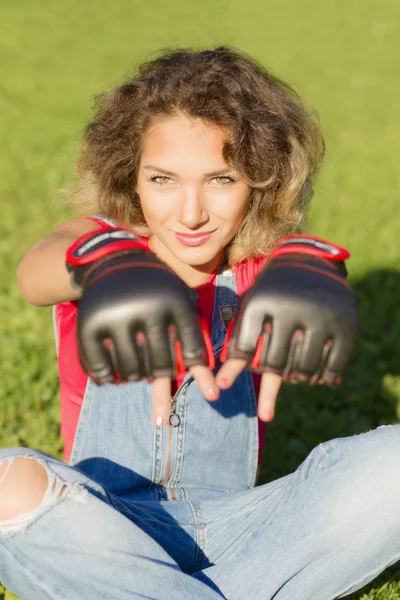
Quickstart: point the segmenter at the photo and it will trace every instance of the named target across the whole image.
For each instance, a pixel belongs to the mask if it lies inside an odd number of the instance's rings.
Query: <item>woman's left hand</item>
[[[217,385],[222,389],[229,388],[245,367],[262,374],[258,408],[258,416],[265,421],[273,420],[275,404],[282,380],[290,382],[326,383],[330,385],[338,385],[351,356],[356,338],[358,322],[358,312],[355,297],[346,279],[343,261],[348,255],[347,251],[324,240],[307,236],[290,236],[281,242],[272,254],[251,288],[243,296],[233,325],[229,331],[221,357],[223,364],[216,377]]]

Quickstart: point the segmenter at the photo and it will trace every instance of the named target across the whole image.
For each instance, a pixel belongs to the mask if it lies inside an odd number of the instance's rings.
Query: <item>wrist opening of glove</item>
[[[147,250],[145,246],[135,234],[127,229],[110,227],[108,228],[86,234],[77,239],[68,249],[66,255],[66,265],[68,270],[71,275],[71,285],[75,288],[82,288],[87,280],[89,275],[98,264],[112,258],[128,253]]]
[[[268,257],[268,260],[290,254],[305,255],[329,261],[339,274],[346,278],[347,276],[347,270],[344,261],[350,257],[349,251],[345,248],[321,238],[315,236],[304,234],[293,234],[281,239],[274,248]]]

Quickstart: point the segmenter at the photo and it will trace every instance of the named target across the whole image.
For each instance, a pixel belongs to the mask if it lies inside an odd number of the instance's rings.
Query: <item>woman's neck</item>
[[[193,266],[180,261],[170,252],[168,248],[161,243],[156,237],[150,236],[148,240],[149,244],[149,249],[161,260],[171,268],[189,287],[194,288],[203,285],[208,281],[210,274],[214,272],[221,260],[223,254],[223,250],[208,263],[204,265],[197,265]]]

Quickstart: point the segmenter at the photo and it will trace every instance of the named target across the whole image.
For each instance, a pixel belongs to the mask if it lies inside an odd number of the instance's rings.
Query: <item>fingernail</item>
[[[274,417],[274,413],[271,411],[264,411],[266,412],[262,412],[261,415],[262,420],[267,421],[272,421]]]
[[[156,425],[158,426],[162,426],[163,422],[163,420],[162,416],[158,416],[156,419]]]
[[[228,378],[226,377],[221,377],[217,379],[217,381],[218,385],[223,388],[229,387],[229,383],[230,383]]]
[[[211,399],[217,399],[219,395],[219,393],[217,389],[211,388],[207,390],[207,397]]]

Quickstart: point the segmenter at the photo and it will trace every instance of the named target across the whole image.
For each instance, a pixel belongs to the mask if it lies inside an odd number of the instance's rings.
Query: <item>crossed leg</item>
[[[9,589],[22,598],[40,600],[64,600],[78,598],[89,600],[111,597],[115,600],[138,600],[146,597],[155,600],[170,600],[172,589],[181,600],[197,599],[216,600],[224,597],[210,580],[201,582],[183,572],[173,558],[146,532],[116,509],[113,498],[105,489],[80,471],[46,454],[26,448],[0,450],[0,581]],[[165,535],[171,535],[171,527],[167,529],[165,521],[157,521],[156,526],[165,527]],[[139,516],[154,521],[154,517],[139,508]],[[177,522],[172,528],[173,534],[181,529]]]

